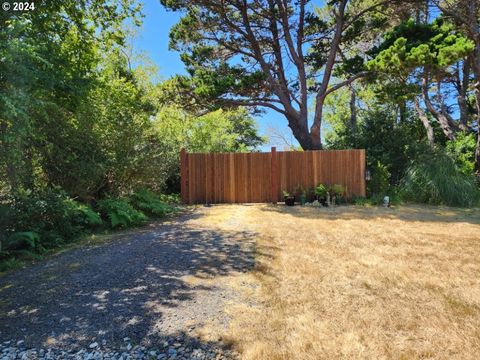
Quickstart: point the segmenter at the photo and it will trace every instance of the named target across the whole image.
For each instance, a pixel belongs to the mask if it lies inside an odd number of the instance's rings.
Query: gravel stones
[[[147,348],[142,346],[130,344],[130,339],[125,340],[126,345],[119,348],[111,348],[104,345],[105,341],[92,343],[86,348],[72,350],[72,349],[50,347],[37,349],[37,348],[27,349],[23,348],[24,340],[16,341],[7,341],[0,344],[0,360],[55,360],[59,359],[66,360],[160,360],[218,360],[237,359],[238,355],[232,351],[224,349],[219,344],[202,343],[199,341],[192,342],[191,338],[187,339],[177,337],[170,338],[158,347]],[[19,346],[14,346],[11,344],[19,344]]]
[[[221,343],[206,343],[198,340],[194,331],[206,323],[214,322],[225,329],[230,319],[223,310],[227,302],[239,295],[235,291],[215,281],[208,286],[189,281],[196,276],[211,278],[247,271],[254,266],[253,234],[244,231],[226,232],[206,228],[195,223],[197,214],[192,211],[179,216],[168,223],[152,223],[144,228],[113,236],[111,240],[98,244],[80,247],[0,277],[2,296],[0,303],[0,360],[21,359],[91,359],[130,359],[230,359],[233,353],[221,350]]]

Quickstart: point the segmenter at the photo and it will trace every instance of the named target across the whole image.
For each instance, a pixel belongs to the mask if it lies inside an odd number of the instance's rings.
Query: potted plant
[[[305,205],[305,204],[307,200],[307,193],[305,189],[302,185],[297,185],[296,189],[295,190],[295,195],[299,197],[299,201],[302,206]]]
[[[306,190],[303,190],[300,196],[300,203],[303,207],[307,201],[307,194]]]
[[[315,189],[315,192],[316,200],[318,200],[322,205],[327,206],[328,206],[329,200],[329,194],[327,186],[323,184],[319,184]]]
[[[338,184],[334,184],[329,187],[329,192],[331,196],[331,199],[332,205],[336,205],[337,196],[338,198],[343,197],[345,193],[345,189],[342,185]]]
[[[284,190],[283,193],[284,197],[285,205],[290,206],[294,206],[295,202],[295,195],[290,194],[288,191]]]

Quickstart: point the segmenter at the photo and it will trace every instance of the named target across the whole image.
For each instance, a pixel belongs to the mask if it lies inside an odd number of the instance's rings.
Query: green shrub
[[[390,192],[385,195],[378,194],[368,197],[356,197],[352,198],[352,203],[356,205],[363,206],[369,206],[367,205],[374,206],[383,205],[383,201],[385,196],[389,196],[391,205],[400,205],[403,201],[401,192],[396,189],[391,189]]]
[[[415,161],[411,163],[404,178],[402,187],[406,198],[412,201],[437,205],[440,204],[452,206],[460,206],[465,207],[479,205],[480,193],[473,176],[462,173],[458,168],[453,160],[446,154],[439,152],[435,152],[431,154],[426,154]]]
[[[367,198],[362,196],[358,196],[360,197],[353,197],[351,201],[354,205],[362,206],[371,205],[370,199]]]
[[[328,190],[327,186],[323,184],[319,184],[315,189],[315,193],[317,196],[322,198],[327,196]]]
[[[72,240],[84,232],[88,227],[99,223],[99,216],[92,211],[88,206],[79,203],[70,198],[61,190],[57,188],[50,188],[39,192],[25,191],[19,192],[11,199],[7,217],[2,225],[7,233],[7,237],[14,233],[21,232],[34,232],[38,234],[40,238],[41,245],[46,248],[51,248]]]
[[[331,194],[332,195],[338,195],[342,196],[344,195],[346,191],[344,186],[340,184],[334,184],[330,186],[328,190]]]
[[[457,134],[455,141],[448,141],[446,144],[446,150],[448,155],[454,160],[458,167],[461,172],[468,175],[473,174],[474,170],[475,155],[476,141],[476,137],[474,133],[469,133],[461,132]]]
[[[131,197],[131,203],[135,208],[140,210],[150,215],[157,216],[164,216],[169,213],[173,212],[173,208],[169,205],[161,201],[161,198],[153,192],[149,190],[145,189],[140,189],[134,193]]]
[[[11,211],[11,207],[9,205],[5,204],[0,204],[0,242],[5,240],[7,235],[8,229],[9,224],[11,215],[10,216]]]
[[[90,206],[75,201],[71,199],[66,199],[65,203],[68,207],[72,215],[72,220],[73,224],[80,226],[84,228],[93,228],[99,226],[103,224],[102,220],[99,214],[93,210]]]
[[[6,270],[10,270],[16,268],[17,268],[23,265],[23,263],[21,260],[14,258],[8,258],[10,259],[2,260],[0,263],[0,273],[6,271]]]
[[[383,203],[384,195],[380,195],[376,194],[378,195],[373,195],[367,198],[368,197],[356,197],[352,199],[352,203],[356,205],[363,206],[373,206],[382,205]]]
[[[10,235],[7,240],[3,242],[2,247],[2,251],[30,250],[35,250],[42,251],[43,249],[40,243],[40,236],[35,232],[32,231],[28,232],[16,232]]]
[[[403,199],[404,195],[402,189],[397,188],[399,187],[395,187],[389,190],[388,196],[390,197],[390,204],[393,205],[399,205],[403,203]]]
[[[108,199],[101,200],[97,203],[97,207],[102,216],[110,221],[110,228],[125,228],[139,225],[149,219],[144,213],[136,209],[124,198],[106,198]]]
[[[171,205],[176,205],[181,203],[181,199],[180,194],[160,194],[159,197],[161,202]]]
[[[369,195],[385,195],[388,193],[390,185],[390,173],[385,165],[378,161],[372,168],[372,172],[371,179],[367,185]]]

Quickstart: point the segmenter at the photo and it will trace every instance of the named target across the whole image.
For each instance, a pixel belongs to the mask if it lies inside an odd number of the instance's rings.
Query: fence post
[[[277,158],[276,147],[272,147],[271,150],[271,201],[275,204],[277,204],[278,198],[278,186],[277,165]]]
[[[189,200],[188,187],[188,154],[187,154],[185,149],[182,148],[180,152],[180,165],[181,187],[181,197],[182,203],[187,204],[188,204]]]
[[[366,151],[365,149],[361,149],[360,151],[359,149],[360,155],[360,165],[361,163],[360,170],[360,195],[364,197],[366,196],[366,180],[365,176],[366,166]]]

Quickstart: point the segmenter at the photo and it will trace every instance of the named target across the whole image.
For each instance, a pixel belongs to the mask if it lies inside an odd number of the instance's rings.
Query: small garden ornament
[[[383,207],[390,207],[390,200],[389,196],[385,196],[383,200]]]

